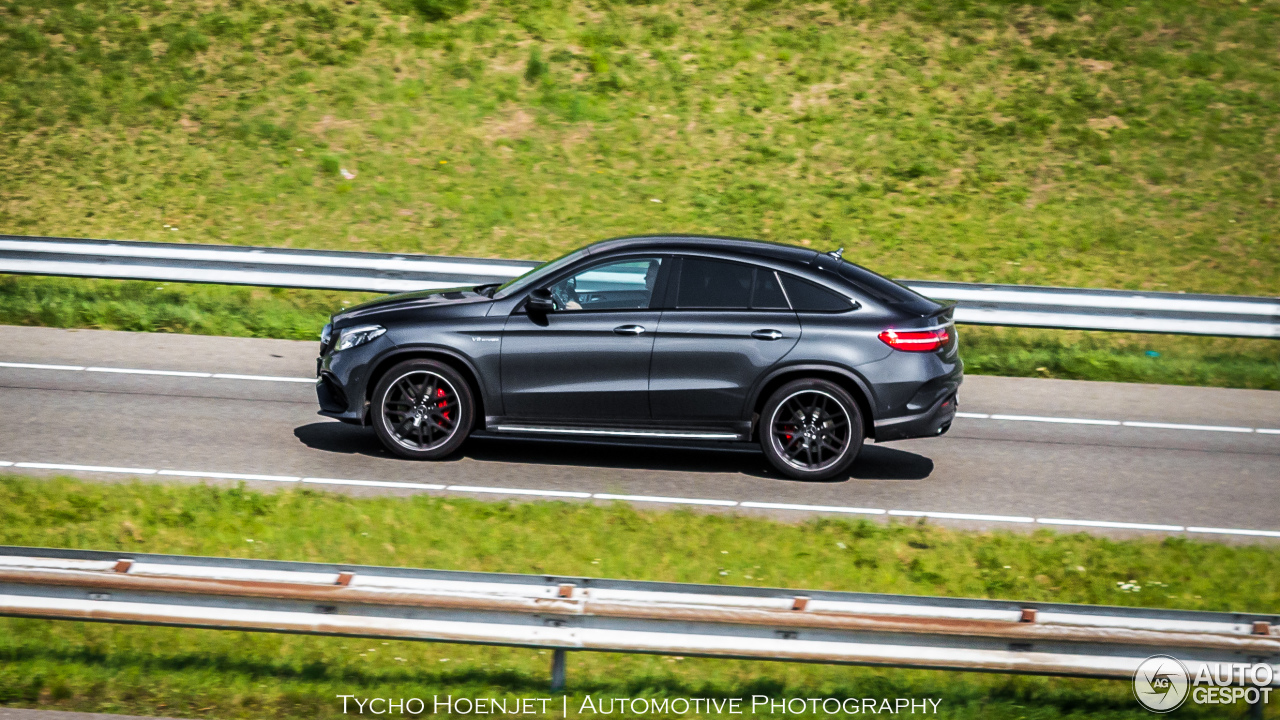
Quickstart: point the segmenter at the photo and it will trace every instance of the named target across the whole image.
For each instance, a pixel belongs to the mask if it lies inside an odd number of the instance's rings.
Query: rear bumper
[[[912,438],[940,436],[948,431],[955,417],[958,405],[957,396],[954,392],[938,400],[928,409],[921,413],[890,419],[876,421],[874,427],[875,441],[880,442]]]

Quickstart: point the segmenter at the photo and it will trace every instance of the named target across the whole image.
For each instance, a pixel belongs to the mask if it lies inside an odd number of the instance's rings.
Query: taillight
[[[881,332],[877,337],[884,343],[897,350],[912,352],[925,352],[934,351],[944,346],[950,338],[948,330],[946,327],[927,330],[900,330],[888,329]]]

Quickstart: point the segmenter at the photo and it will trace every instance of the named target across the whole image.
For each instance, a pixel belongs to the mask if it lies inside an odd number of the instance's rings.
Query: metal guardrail
[[[389,293],[506,281],[531,269],[537,262],[394,254],[32,237],[0,235],[0,272],[9,273],[363,291]],[[1245,337],[1280,338],[1280,299],[1270,298],[900,280],[919,293],[936,299],[957,301],[956,321],[967,324]]]
[[[0,546],[0,615],[38,618],[530,647],[554,650],[553,687],[564,685],[564,651],[601,651],[1128,679],[1145,658],[1161,653],[1179,658],[1193,675],[1205,664],[1241,662],[1274,664],[1273,685],[1280,684],[1280,615],[1207,612],[632,581],[577,577],[523,575]]]
[[[1280,298],[1148,292],[991,284],[979,284],[900,280],[918,293],[935,299],[958,301],[955,320],[960,323],[1005,326],[1244,337],[1280,338]]]
[[[186,244],[46,238],[0,235],[0,273],[66,276],[359,291],[391,293],[508,281],[536,266],[537,262],[412,255]]]

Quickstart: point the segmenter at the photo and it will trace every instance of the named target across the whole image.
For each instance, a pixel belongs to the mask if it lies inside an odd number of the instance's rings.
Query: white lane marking
[[[163,476],[175,476],[222,479],[251,480],[285,482],[299,482],[302,478],[294,476],[285,476],[218,472],[202,471],[170,470],[161,470],[157,474]]]
[[[82,366],[61,365],[9,362],[0,362],[0,367],[12,368],[48,370],[71,371],[82,371],[86,368]]]
[[[98,367],[87,367],[84,371],[91,372],[126,374],[171,376],[184,377],[207,378],[212,377],[212,373],[181,371],[142,369]]]
[[[314,378],[222,373],[114,367],[63,365],[11,362],[0,362],[0,368],[64,371],[77,371],[120,374],[164,376],[234,380],[278,382],[315,384]]]
[[[646,502],[672,504],[684,504],[733,507],[739,504],[735,501],[669,497],[633,495],[623,495],[603,493],[596,493],[591,496],[596,499],[609,500],[618,500],[634,502]]]
[[[0,461],[0,467],[9,467],[142,475],[149,475],[284,482],[301,482],[311,484],[363,486],[421,490],[446,490],[450,491],[610,500],[768,509],[879,515],[1014,523],[1019,524],[1035,523],[1058,526],[1068,526],[1268,537],[1280,537],[1280,530],[1266,530],[1235,528],[1220,528],[1092,520],[1045,518],[932,511],[890,510],[867,508],[745,501],[632,495],[551,490],[469,486],[450,486],[422,483],[266,475],[220,472],[150,469],[68,464]]]
[[[1006,421],[1111,426],[1121,426],[1138,428],[1218,432],[1280,434],[1280,429],[1254,428],[1235,426],[1226,426],[1170,423],[1141,421],[1125,421],[1064,417],[1013,415],[957,412],[956,417],[961,418]]]
[[[158,472],[154,469],[102,466],[92,466],[71,464],[49,463],[19,462],[13,465],[19,468],[44,469],[92,472],[150,475]]]
[[[284,382],[315,384],[316,380],[312,378],[249,375],[225,373],[214,373],[211,377],[215,379],[244,380],[251,381]]]
[[[741,507],[765,509],[790,510],[813,512],[832,512],[856,514],[884,515],[888,511],[881,509],[850,507],[779,503],[744,501],[739,503]]]
[[[1219,432],[1252,433],[1254,428],[1242,427],[1202,425],[1133,421],[1124,421],[1123,426],[1132,427],[1178,430],[1186,430]]]
[[[1192,526],[1186,528],[1186,532],[1193,533],[1226,534],[1233,535],[1275,537],[1280,537],[1280,531],[1257,530],[1241,529],[1197,527]]]
[[[1120,425],[1121,421],[1078,418],[1016,415],[992,414],[989,419],[996,420],[1047,423],[1116,426]]]
[[[463,492],[520,495],[579,498],[584,499],[593,497],[591,493],[571,491],[545,490],[494,487],[462,486],[448,486],[447,490]]]
[[[1175,532],[1183,531],[1185,527],[1177,525],[1150,524],[1104,521],[1080,520],[1045,518],[1040,518],[1036,521],[1042,524],[1109,528],[1122,529],[1155,530]]]
[[[362,480],[340,479],[306,477],[301,479],[301,483],[332,485],[342,485],[376,487],[427,490],[444,490],[447,486],[439,484]]]
[[[892,516],[915,517],[921,517],[941,519],[968,520],[1018,523],[1032,523],[1036,519],[1029,517],[977,514],[945,512],[889,510],[888,514]]]

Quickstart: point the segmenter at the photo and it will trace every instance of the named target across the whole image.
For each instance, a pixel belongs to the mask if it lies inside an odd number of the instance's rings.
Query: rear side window
[[[700,258],[685,258],[682,263],[676,304],[676,308],[746,309],[750,306],[754,279],[754,267],[723,261]]]
[[[852,300],[838,293],[805,280],[790,275],[782,274],[783,283],[788,297],[794,310],[801,312],[833,312],[846,311],[852,309],[854,305]]]
[[[752,309],[779,309],[786,310],[790,309],[785,295],[782,290],[776,272],[763,268],[757,268],[751,305]]]
[[[896,304],[906,310],[923,314],[932,313],[942,306],[895,282],[862,267],[847,261],[840,261],[838,273],[854,283],[868,294],[882,302]]]

